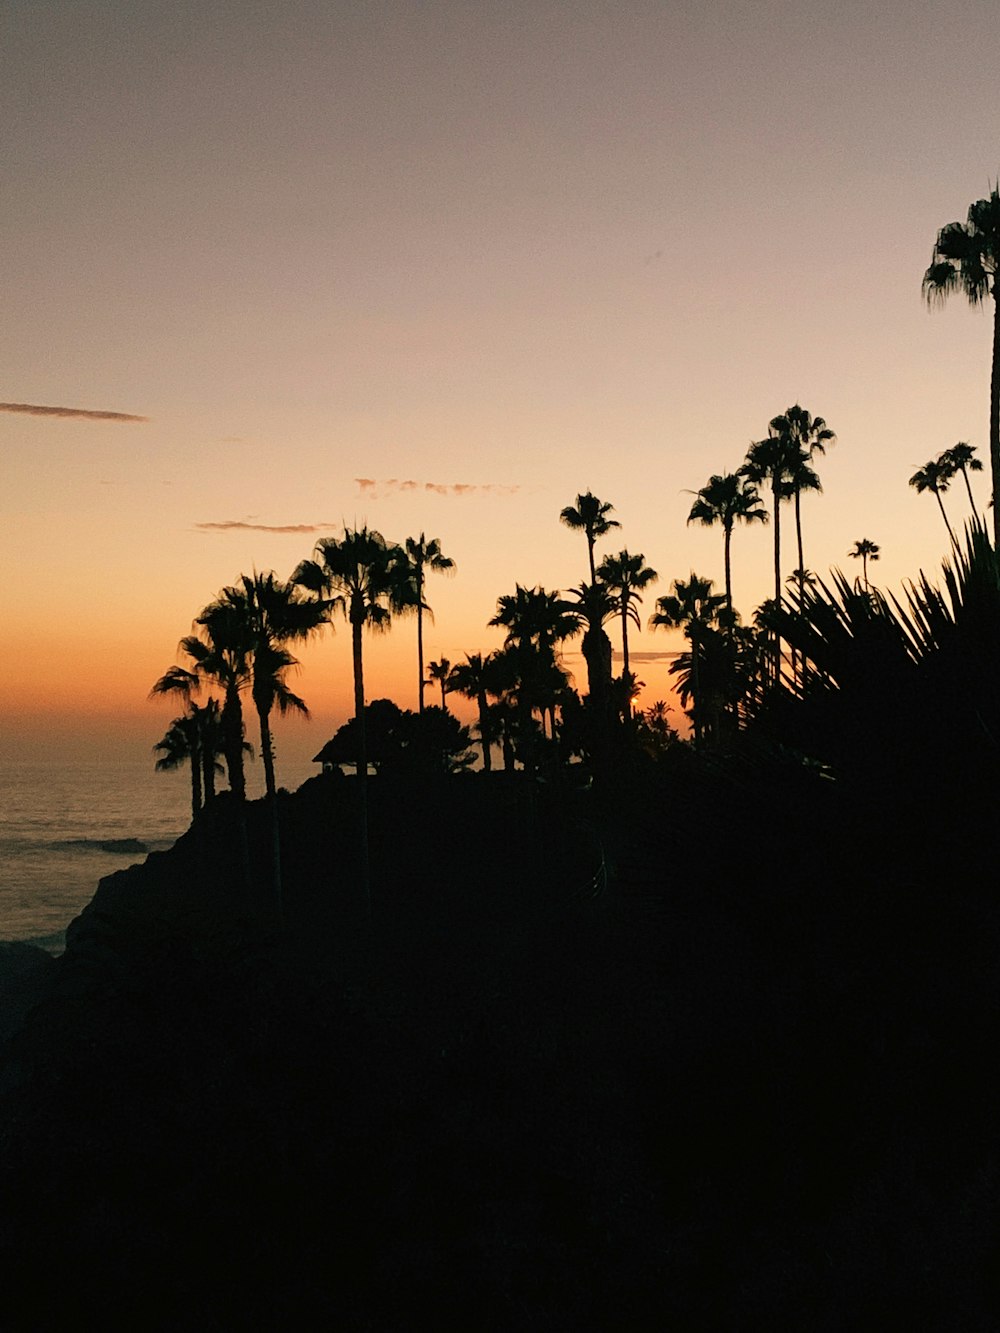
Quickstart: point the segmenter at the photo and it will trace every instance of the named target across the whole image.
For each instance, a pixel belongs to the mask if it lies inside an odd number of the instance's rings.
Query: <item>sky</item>
[[[722,582],[722,533],[685,525],[693,494],[716,472],[734,470],[772,417],[797,401],[827,420],[839,439],[817,463],[825,493],[803,501],[807,566],[824,575],[863,536],[879,542],[881,587],[938,567],[947,538],[933,499],[906,486],[914,470],[961,439],[987,459],[991,318],[960,299],[929,313],[919,290],[937,231],[986,194],[1000,171],[1000,27],[987,0],[913,0],[893,6],[807,0],[511,3],[206,0],[6,0],[0,19],[0,131],[4,169],[0,237],[0,410],[5,754],[132,753],[150,748],[177,708],[146,697],[204,604],[253,567],[287,577],[319,538],[365,522],[392,540],[436,535],[458,572],[431,582],[427,657],[457,659],[501,642],[485,623],[517,582],[567,590],[587,576],[585,541],[557,517],[585,489],[612,503],[622,526],[597,551],[638,550],[661,575],[642,611],[693,571]],[[351,712],[350,638],[342,623],[304,651],[296,687],[315,717],[278,728],[278,762],[304,763]],[[367,692],[416,706],[415,625],[409,621],[367,645]],[[734,600],[746,617],[770,593],[771,531],[758,526],[734,536]],[[679,639],[646,629],[632,640],[646,703],[670,696],[667,654]],[[959,522],[968,504],[956,486],[945,500]],[[583,661],[570,651],[565,662],[585,686]]]

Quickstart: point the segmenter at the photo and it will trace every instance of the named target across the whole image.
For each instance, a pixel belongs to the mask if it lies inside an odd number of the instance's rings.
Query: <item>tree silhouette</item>
[[[713,594],[713,582],[692,573],[688,580],[674,580],[672,593],[657,599],[657,609],[650,619],[650,627],[681,628],[691,645],[689,669],[689,691],[692,701],[691,715],[696,743],[702,739],[707,712],[706,699],[702,690],[702,662],[705,652],[705,643],[718,620],[719,611],[725,604],[725,596]]]
[[[981,472],[984,464],[975,456],[975,447],[965,442],[959,442],[939,455],[938,463],[944,465],[950,477],[960,472],[965,483],[973,516],[977,513],[968,474],[970,471]]]
[[[774,567],[774,599],[779,605],[782,597],[780,502],[792,494],[790,487],[792,474],[799,460],[800,450],[788,437],[773,433],[766,438],[751,444],[745,462],[739,472],[757,485],[768,483],[772,493]],[[781,651],[780,637],[773,633],[772,679],[776,683],[780,677]]]
[[[880,546],[869,539],[865,538],[855,541],[853,548],[847,554],[852,558],[860,558],[862,562],[864,587],[866,591],[870,591],[867,570],[868,561],[878,561],[880,554]]]
[[[584,531],[587,540],[590,577],[591,584],[596,582],[594,547],[596,538],[604,535],[614,528],[621,527],[617,521],[608,517],[614,507],[608,502],[602,502],[589,491],[576,497],[576,506],[567,506],[560,512],[560,519],[568,528]]]
[[[421,713],[424,707],[423,615],[424,611],[431,613],[424,596],[425,575],[427,571],[450,573],[455,571],[455,562],[443,554],[437,538],[427,539],[422,531],[417,539],[407,537],[404,548],[409,561],[415,585],[418,653],[418,708]]]
[[[951,474],[948,467],[939,460],[932,460],[919,469],[909,480],[909,484],[920,494],[928,491],[934,494],[953,546],[958,545],[943,504],[942,496],[949,488]]]
[[[497,601],[497,612],[487,624],[506,628],[505,650],[517,681],[512,690],[517,704],[518,728],[522,762],[529,771],[534,768],[536,746],[531,713],[537,708],[542,714],[553,709],[560,682],[565,684],[565,676],[558,664],[555,651],[555,644],[577,632],[579,624],[572,605],[561,598],[558,592],[547,592],[542,586],[529,589],[517,584],[513,595],[502,595]]]
[[[197,720],[189,713],[173,719],[164,736],[152,749],[160,756],[155,763],[155,771],[169,771],[178,769],[186,763],[190,764],[192,818],[196,818],[202,808],[203,801],[201,744]]]
[[[819,478],[810,462],[816,453],[825,453],[826,444],[836,442],[835,434],[821,417],[813,418],[808,411],[796,403],[782,414],[772,419],[769,428],[771,433],[781,439],[789,451],[790,461],[788,480],[788,494],[793,496],[798,556],[798,569],[805,569],[801,520],[801,493],[807,490],[822,491]]]
[[[488,696],[493,687],[494,677],[489,658],[485,659],[478,653],[473,655],[466,654],[466,662],[455,664],[450,677],[450,686],[453,691],[476,702],[478,711],[478,726],[485,773],[492,771],[491,744],[493,731]]]
[[[994,319],[989,429],[993,505],[994,545],[1000,550],[1000,303],[997,299],[996,283],[1000,249],[1000,185],[993,188],[988,197],[970,205],[965,223],[951,222],[938,232],[930,265],[924,275],[922,285],[923,294],[930,305],[942,304],[953,293],[962,293],[973,306],[981,305],[991,296],[994,303]]]
[[[292,581],[320,597],[329,597],[329,610],[339,610],[351,625],[355,715],[359,736],[357,772],[361,818],[361,852],[363,889],[367,910],[371,912],[371,901],[367,827],[367,758],[363,656],[363,631],[387,632],[395,614],[416,609],[417,595],[409,559],[401,546],[389,544],[380,533],[365,527],[355,530],[345,528],[342,538],[323,538],[315,548],[316,559],[302,562],[292,575]]]
[[[721,525],[724,532],[724,558],[726,606],[731,620],[733,615],[731,573],[731,539],[735,523],[768,522],[768,516],[756,487],[750,478],[741,472],[711,476],[707,484],[698,491],[687,521],[701,523],[707,526]]]
[[[615,597],[622,627],[623,663],[623,679],[631,681],[628,647],[628,625],[630,620],[638,627],[640,623],[636,606],[642,602],[641,592],[659,578],[657,572],[644,564],[644,554],[631,555],[626,549],[616,555],[605,557],[598,571],[598,577],[608,588]],[[631,694],[626,701],[626,717],[631,716]]]
[[[441,694],[441,709],[447,713],[446,694],[450,687],[449,682],[452,665],[447,658],[442,657],[439,661],[428,663],[428,684],[435,682],[440,686]]]
[[[261,755],[264,767],[266,796],[272,800],[276,793],[273,740],[270,723],[271,712],[276,706],[281,715],[293,710],[308,717],[307,705],[287,685],[286,676],[298,663],[285,646],[289,642],[305,640],[327,619],[327,608],[323,603],[302,596],[297,587],[279,580],[273,572],[255,573],[251,576],[243,575],[238,584],[225,587],[198,619],[198,623],[210,627],[217,621],[227,623],[233,618],[244,638],[251,695],[259,720]]]

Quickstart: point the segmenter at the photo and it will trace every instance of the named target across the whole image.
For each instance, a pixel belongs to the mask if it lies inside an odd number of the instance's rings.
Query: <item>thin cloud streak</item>
[[[522,488],[518,485],[451,483],[393,479],[379,480],[368,478],[354,478],[359,489],[358,494],[369,499],[379,499],[393,494],[413,492],[425,492],[447,497],[463,497],[471,495],[494,495],[508,497],[518,493]]]
[[[196,530],[220,532],[227,531],[248,531],[298,535],[325,532],[342,526],[338,523],[273,525],[231,520],[225,521],[195,523]]]
[[[35,416],[75,419],[143,423],[147,422],[151,419],[141,415],[105,410],[95,410],[69,407],[37,405],[18,403],[0,403],[0,411]]]

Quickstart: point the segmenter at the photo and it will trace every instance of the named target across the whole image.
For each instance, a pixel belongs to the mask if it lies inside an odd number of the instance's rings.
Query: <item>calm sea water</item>
[[[168,848],[190,824],[190,783],[186,772],[157,774],[147,758],[123,763],[48,763],[5,761],[0,766],[0,939],[30,941],[58,951],[66,926],[89,901],[102,877],[145,859],[148,852]],[[279,780],[292,789],[317,770],[304,763],[300,771],[280,771]],[[141,843],[142,850],[113,849],[112,843]]]

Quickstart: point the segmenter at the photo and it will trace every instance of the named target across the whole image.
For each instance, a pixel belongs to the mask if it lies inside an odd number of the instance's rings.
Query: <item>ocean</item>
[[[149,852],[168,848],[190,825],[190,781],[186,769],[169,773],[155,773],[150,757],[125,762],[79,763],[4,761],[0,767],[0,940],[32,942],[57,953],[62,950],[65,928],[92,897],[101,878],[143,860]],[[293,789],[317,770],[313,764],[279,766],[279,783]],[[249,795],[253,794],[259,763],[248,770]]]

